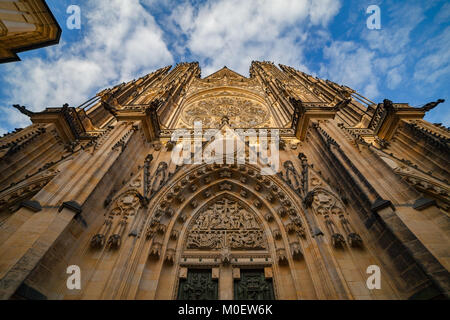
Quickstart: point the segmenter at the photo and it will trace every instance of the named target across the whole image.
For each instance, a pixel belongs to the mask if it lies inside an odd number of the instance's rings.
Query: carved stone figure
[[[217,200],[207,207],[200,211],[189,231],[186,245],[187,249],[200,249],[219,250],[224,248],[228,248],[236,250],[243,249],[249,249],[260,250],[266,248],[263,232],[255,218],[254,214],[244,207],[240,203],[233,199],[224,197]]]
[[[166,162],[160,162],[153,176],[149,182],[149,191],[148,197],[151,197],[159,191],[162,187],[166,181],[167,177],[167,172],[168,166]]]

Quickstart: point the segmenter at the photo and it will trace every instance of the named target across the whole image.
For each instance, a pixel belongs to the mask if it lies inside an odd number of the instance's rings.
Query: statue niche
[[[263,250],[267,248],[264,237],[264,233],[256,219],[254,214],[242,204],[240,202],[229,197],[223,197],[208,204],[205,208],[201,209],[193,223],[191,224],[186,243],[186,249],[209,250],[220,250],[224,249],[239,250]]]
[[[341,248],[345,246],[345,241],[344,237],[340,232],[338,225],[340,224],[343,230],[347,236],[347,240],[351,247],[362,247],[362,239],[359,234],[355,232],[353,227],[350,222],[346,217],[347,213],[345,212],[344,205],[332,194],[321,188],[316,188],[314,191],[313,201],[312,206],[317,215],[322,217],[325,225],[329,233],[333,247],[337,248]]]
[[[142,196],[135,190],[129,190],[118,197],[108,214],[104,222],[96,234],[91,238],[90,247],[96,249],[102,249],[105,245],[111,249],[117,249],[120,247],[124,233],[127,227],[129,218],[135,217],[141,205],[141,200]]]

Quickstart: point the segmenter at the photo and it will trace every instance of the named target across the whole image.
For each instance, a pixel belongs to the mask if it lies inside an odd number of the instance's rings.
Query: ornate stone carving
[[[232,185],[228,183],[223,183],[219,185],[220,192],[221,191],[227,190],[230,191],[232,190]]]
[[[232,174],[233,173],[229,170],[223,170],[225,171],[221,171],[219,174],[219,177],[222,178],[231,178]]]
[[[180,194],[176,197],[176,198],[179,203],[183,203],[185,200],[185,199],[184,195]]]
[[[270,201],[268,202],[273,203],[275,200],[275,198],[273,194],[271,193],[269,193],[266,197],[267,201]]]
[[[306,238],[306,233],[304,227],[297,227],[297,231],[296,231],[298,236],[302,238]]]
[[[284,200],[282,203],[282,205],[289,208],[289,206],[290,208],[292,204],[290,200]]]
[[[331,236],[331,242],[334,248],[341,248],[345,246],[345,240],[343,236],[338,232],[336,227],[333,221],[327,216],[325,216],[325,222],[329,232]]]
[[[278,248],[276,251],[277,259],[279,264],[284,265],[285,265],[289,262],[288,261],[286,253],[286,250],[283,248]]]
[[[212,192],[210,190],[206,190],[204,193],[204,197],[206,198],[210,198],[212,196]]]
[[[292,222],[291,222],[286,225],[286,229],[289,234],[291,234],[295,233],[296,229],[296,227],[294,223]]]
[[[294,224],[298,227],[301,227],[302,226],[302,222],[300,218],[301,217],[292,217],[291,219]]]
[[[347,234],[347,239],[351,247],[361,247],[363,242],[361,237],[355,232],[354,232],[352,227],[349,221],[344,215],[340,215],[340,219],[342,226]]]
[[[209,184],[211,181],[212,180],[210,176],[208,176],[204,178],[204,181],[205,185]]]
[[[293,190],[297,190],[300,186],[300,183],[301,179],[294,166],[292,162],[291,161],[287,161],[283,164],[284,170],[285,168],[283,177],[284,179]]]
[[[160,190],[165,183],[167,178],[167,172],[168,166],[166,162],[160,162],[156,170],[151,179],[148,179],[149,183],[149,185],[147,189],[148,191],[148,195],[145,195],[150,198]]]
[[[171,217],[174,215],[174,211],[173,208],[167,208],[165,212],[166,216]]]
[[[236,96],[226,96],[228,92],[224,91],[218,96],[205,97],[205,99],[195,102],[184,108],[182,115],[182,122],[185,127],[194,127],[194,122],[200,121],[205,128],[219,128],[222,123],[222,119],[227,118],[231,127],[236,128],[254,128],[264,126],[270,119],[270,113],[267,107],[255,101]]]
[[[277,211],[280,217],[285,217],[287,214],[287,210],[285,208],[281,208]]]
[[[265,216],[265,218],[267,222],[272,222],[274,219],[273,215],[271,213],[267,213]]]
[[[168,248],[166,252],[165,261],[165,262],[169,264],[173,264],[175,259],[176,250],[172,248]]]
[[[278,240],[282,238],[282,234],[281,234],[280,230],[276,229],[274,231],[273,229],[273,234],[274,238]]]
[[[153,243],[150,250],[149,255],[151,257],[156,258],[154,259],[159,259],[160,255],[161,255],[161,251],[162,245],[160,242],[153,242]]]
[[[120,221],[116,227],[115,231],[109,238],[107,244],[108,247],[112,249],[117,249],[119,248],[121,244],[121,240],[127,224],[126,218],[125,218]]]
[[[93,236],[90,244],[92,248],[102,248],[105,244],[105,240],[115,221],[119,220],[115,225],[113,232],[106,242],[107,247],[113,249],[117,249],[120,247],[123,235],[126,229],[128,222],[128,218],[136,215],[140,207],[144,201],[143,197],[136,190],[129,190],[121,195],[115,200],[114,205],[109,213],[108,217],[96,235]]]
[[[345,246],[345,241],[344,237],[340,234],[339,233],[335,233],[331,235],[332,245],[336,248],[341,248]]]
[[[303,256],[303,255],[300,244],[299,242],[292,242],[291,244],[290,242],[290,247],[293,258],[297,260],[301,259]]]
[[[91,247],[96,249],[101,248],[104,246],[106,241],[106,237],[110,230],[112,225],[112,220],[108,217],[104,222],[97,234],[93,236],[90,243]]]
[[[170,235],[170,239],[175,240],[177,240],[179,236],[179,231],[175,230],[172,230],[172,231]]]
[[[184,213],[180,213],[180,215],[178,217],[178,221],[182,223],[184,223],[187,219],[187,215]]]
[[[156,227],[156,231],[160,234],[164,234],[166,232],[167,228],[167,226],[163,224],[158,224],[157,229]]]
[[[260,250],[266,248],[263,233],[253,214],[246,209],[238,202],[227,197],[223,197],[202,210],[197,217],[190,229],[186,245],[188,249],[199,249],[220,250],[224,248],[235,249],[249,249]]]

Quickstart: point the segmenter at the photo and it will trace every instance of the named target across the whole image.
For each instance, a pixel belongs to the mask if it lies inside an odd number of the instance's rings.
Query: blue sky
[[[13,109],[11,104],[22,104],[37,112],[49,106],[60,106],[66,102],[73,106],[77,106],[104,88],[139,77],[161,67],[183,61],[199,61],[204,77],[225,65],[247,77],[251,60],[267,60],[292,66],[308,73],[352,87],[375,102],[381,102],[384,98],[417,106],[442,98],[449,100],[425,116],[428,121],[450,125],[450,2],[445,0],[424,1],[330,0],[217,0],[213,1],[191,0],[47,0],[63,31],[60,45],[19,54],[23,62],[0,65],[0,134],[29,124],[28,119]],[[68,5],[78,5],[81,9],[81,30],[67,30],[66,21],[69,16],[66,12]],[[370,15],[365,12],[369,5],[378,5],[381,10],[381,30],[369,30],[365,22]]]

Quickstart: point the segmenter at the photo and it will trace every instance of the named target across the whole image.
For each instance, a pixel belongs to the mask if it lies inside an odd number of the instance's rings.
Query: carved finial
[[[13,105],[13,107],[17,109],[18,111],[27,116],[30,117],[35,114],[35,113],[29,110],[24,106],[22,106],[15,104],[17,105]]]
[[[421,108],[423,111],[427,112],[433,109],[440,104],[445,102],[445,100],[444,99],[441,99],[437,100],[438,101],[428,103]]]

